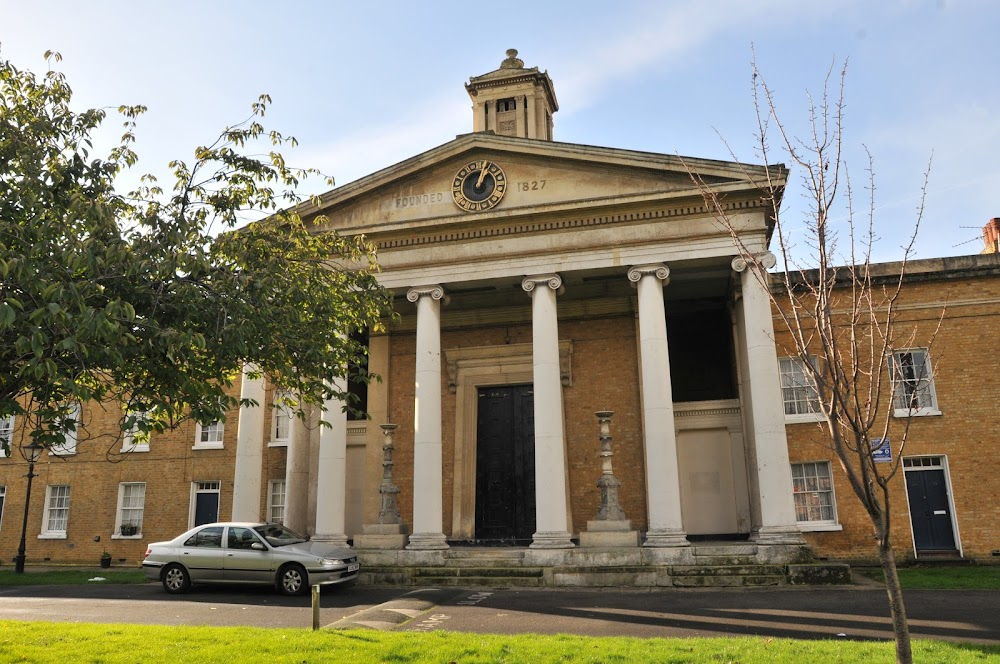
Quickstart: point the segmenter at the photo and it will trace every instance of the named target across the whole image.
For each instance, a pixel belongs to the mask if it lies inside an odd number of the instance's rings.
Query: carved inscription
[[[545,180],[535,180],[531,181],[520,181],[516,183],[517,191],[536,191],[544,189],[547,181]]]
[[[425,205],[442,202],[445,200],[445,193],[441,192],[412,195],[411,196],[397,197],[395,200],[395,208],[400,209]]]

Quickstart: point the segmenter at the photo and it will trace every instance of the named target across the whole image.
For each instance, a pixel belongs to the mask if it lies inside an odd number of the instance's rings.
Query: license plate
[[[360,567],[360,563],[356,563],[348,566],[347,571],[349,573],[358,571]]]

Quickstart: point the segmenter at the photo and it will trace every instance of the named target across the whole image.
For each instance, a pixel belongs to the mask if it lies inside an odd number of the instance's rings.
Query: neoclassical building
[[[559,108],[552,79],[509,51],[499,68],[465,84],[472,103],[472,132],[321,196],[299,211],[323,230],[364,235],[378,246],[381,283],[395,294],[398,319],[368,336],[369,370],[379,376],[362,396],[369,420],[349,420],[338,402],[327,403],[327,428],[268,407],[275,397],[265,382],[244,377],[240,391],[266,407],[241,409],[213,426],[186,425],[135,446],[124,464],[102,464],[103,455],[83,449],[40,461],[30,522],[29,561],[87,561],[108,547],[120,562],[134,562],[147,542],[171,537],[189,526],[220,519],[281,521],[318,539],[353,544],[369,570],[448,566],[478,555],[549,569],[548,583],[665,583],[683,567],[730,561],[785,564],[815,555],[843,559],[874,558],[871,531],[823,437],[796,359],[783,357],[765,276],[743,260],[730,232],[705,205],[702,186],[721,198],[742,244],[768,265],[772,214],[755,186],[765,167],[554,141],[553,116]],[[1000,514],[975,488],[996,485],[982,452],[997,440],[976,401],[964,398],[973,384],[986,403],[995,403],[1000,383],[971,340],[989,337],[1000,315],[1000,262],[995,254],[914,262],[904,301],[908,314],[918,318],[950,301],[941,339],[953,364],[934,365],[928,348],[907,349],[891,361],[907,370],[894,378],[893,389],[921,402],[893,508],[897,548],[905,558],[939,554],[985,558],[1000,547],[994,525]],[[0,458],[0,545],[14,553],[24,467]],[[111,426],[116,416],[83,406],[83,426]],[[957,444],[949,433],[960,426],[975,443]],[[783,184],[786,170],[772,166],[770,180]]]

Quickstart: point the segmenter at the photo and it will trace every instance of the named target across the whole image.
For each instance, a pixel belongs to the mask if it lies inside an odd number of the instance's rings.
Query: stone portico
[[[731,235],[707,210],[693,174],[723,199],[745,248],[767,255],[770,211],[751,182],[765,175],[762,167],[552,141],[552,114],[559,109],[550,77],[509,54],[499,69],[469,81],[475,131],[324,195],[301,213],[325,219],[317,229],[364,235],[377,245],[383,285],[396,293],[400,320],[369,338],[370,370],[383,378],[367,390],[368,422],[348,422],[339,403],[326,404],[329,428],[294,426],[286,462],[286,523],[324,540],[355,543],[367,567],[386,568],[460,567],[470,559],[517,560],[517,567],[546,568],[549,583],[584,584],[600,568],[638,585],[662,585],[677,569],[716,557],[766,564],[788,563],[808,556],[796,522],[770,302],[761,276],[741,258]],[[615,411],[609,425],[617,490],[635,545],[584,546],[601,498],[602,450],[597,411]],[[253,426],[251,409],[241,412],[233,519],[256,518],[261,487],[252,474],[263,444],[262,425]],[[383,424],[394,423],[391,467],[401,525],[382,521],[385,458]],[[264,386],[244,380],[244,395],[262,395]],[[779,167],[769,177],[786,177]]]

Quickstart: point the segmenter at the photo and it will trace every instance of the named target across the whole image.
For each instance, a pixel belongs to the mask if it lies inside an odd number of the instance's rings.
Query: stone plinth
[[[408,543],[407,527],[403,524],[366,524],[362,526],[363,530],[362,534],[354,536],[354,548],[371,549],[403,549]]]
[[[589,520],[587,524],[587,531],[580,531],[580,547],[619,547],[640,546],[640,537],[639,532],[631,529],[631,520]]]

